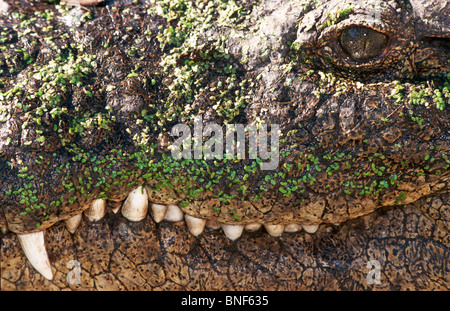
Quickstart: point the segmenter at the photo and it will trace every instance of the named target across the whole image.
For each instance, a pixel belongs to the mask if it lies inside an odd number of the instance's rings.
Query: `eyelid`
[[[412,23],[405,24],[404,27],[397,25],[391,21],[385,22],[379,21],[372,19],[364,19],[365,15],[355,14],[336,24],[327,27],[322,30],[318,37],[316,46],[317,52],[321,57],[334,66],[362,71],[369,71],[382,69],[392,64],[396,63],[403,54],[408,53],[412,29]],[[389,37],[385,51],[373,59],[363,62],[357,61],[350,58],[343,50],[339,42],[339,38],[343,31],[353,27],[365,27],[381,33]]]
[[[319,42],[326,42],[326,39],[333,38],[340,36],[344,30],[354,27],[366,27],[381,33],[389,37],[393,37],[395,34],[395,29],[391,29],[385,24],[373,21],[369,21],[362,19],[362,15],[357,15],[337,24],[327,27],[322,31],[319,37]]]
[[[384,60],[382,59],[387,53],[391,45],[391,40],[392,34],[378,25],[375,25],[366,21],[363,22],[359,20],[358,22],[352,19],[348,19],[338,24],[330,26],[323,30],[319,37],[318,53],[327,58],[335,60],[336,65],[349,68],[362,69],[376,65]],[[347,29],[353,28],[355,27],[365,27],[386,35],[388,39],[386,50],[376,58],[363,62],[355,60],[348,56],[339,43],[339,39],[342,33]]]

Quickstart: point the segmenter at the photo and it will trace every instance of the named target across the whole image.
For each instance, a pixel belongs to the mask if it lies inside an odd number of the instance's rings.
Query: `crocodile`
[[[450,3],[443,0],[296,0],[215,0],[193,1],[185,0],[61,1],[2,0],[0,9],[0,185],[1,290],[417,290],[450,290],[449,114],[450,108]]]

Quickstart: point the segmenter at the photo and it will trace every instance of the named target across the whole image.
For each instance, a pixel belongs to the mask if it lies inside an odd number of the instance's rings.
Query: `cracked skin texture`
[[[111,214],[94,224],[84,221],[75,234],[71,235],[60,222],[47,231],[48,250],[54,273],[53,281],[46,280],[28,264],[13,233],[4,237],[2,244],[2,290],[229,290],[449,290],[449,266],[448,247],[441,242],[448,233],[437,221],[428,217],[420,210],[424,206],[437,213],[449,213],[449,204],[442,204],[437,210],[438,203],[431,200],[420,204],[411,204],[398,209],[379,210],[369,215],[347,222],[339,227],[323,226],[313,235],[302,232],[273,238],[265,232],[245,233],[234,243],[217,231],[207,230],[198,238],[193,237],[182,223],[156,225],[150,217],[138,223],[133,223]],[[381,284],[370,285],[365,279],[372,268],[366,268],[369,260],[379,260],[381,267]],[[67,266],[68,261],[75,258],[80,262],[81,270],[80,278],[81,284],[68,284],[66,277],[74,266]]]
[[[222,5],[212,0],[196,6],[184,1],[170,7],[164,0],[153,4],[109,3],[68,14],[64,9],[48,3],[29,4],[10,1],[11,11],[0,16],[5,28],[2,33],[0,155],[1,185],[0,225],[12,231],[1,236],[1,290],[63,289],[180,290],[231,289],[295,290],[304,289],[449,289],[449,197],[448,192],[449,108],[449,6],[443,1],[371,1],[360,7],[358,1],[230,2]],[[281,125],[280,162],[276,171],[262,172],[254,160],[193,162],[169,171],[172,162],[162,157],[170,128],[179,121],[191,125],[193,116],[202,114],[205,122],[244,124],[261,121]],[[150,216],[138,223],[129,222],[120,215],[111,213],[95,224],[84,221],[72,236],[60,221],[87,209],[91,200],[100,197],[107,199],[110,207],[125,200],[128,188],[147,183],[152,203],[178,203],[185,213],[226,223],[322,224],[314,236],[304,232],[272,237],[265,232],[245,233],[235,242],[229,241],[221,232],[208,229],[197,238],[190,235],[184,223],[154,223]],[[25,261],[15,234],[44,230],[55,278],[47,281]],[[380,54],[362,62],[353,59],[341,35],[346,30],[360,27],[384,34],[388,39]],[[377,259],[381,265],[381,284],[368,285],[366,263]],[[76,258],[81,264],[81,285],[67,284],[68,262]],[[373,8],[380,8],[380,20],[367,17]],[[56,72],[62,66],[70,76]],[[38,20],[26,24],[32,15]]]

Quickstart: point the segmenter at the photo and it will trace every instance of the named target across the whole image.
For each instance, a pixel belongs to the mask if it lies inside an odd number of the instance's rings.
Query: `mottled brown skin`
[[[223,204],[206,191],[197,199],[187,198],[190,204],[182,208],[185,213],[235,224],[237,214],[242,222],[321,224],[318,232],[312,235],[302,232],[272,237],[263,230],[253,233],[246,232],[235,242],[228,240],[221,231],[207,230],[197,238],[190,235],[184,223],[154,223],[150,216],[138,223],[129,222],[119,214],[110,213],[98,223],[84,222],[72,236],[60,221],[87,209],[94,197],[79,199],[73,204],[67,204],[70,193],[60,184],[62,174],[54,170],[74,156],[61,146],[61,138],[49,130],[45,147],[36,143],[37,136],[28,137],[20,131],[24,123],[22,110],[16,109],[10,122],[0,124],[0,170],[2,174],[0,200],[0,224],[13,232],[1,235],[1,290],[63,289],[172,290],[317,290],[450,289],[449,256],[450,238],[449,171],[443,156],[449,154],[449,104],[439,111],[429,98],[429,106],[411,104],[405,99],[422,80],[433,90],[450,79],[442,75],[450,72],[448,42],[450,35],[448,27],[449,5],[442,1],[384,1],[381,25],[362,16],[381,4],[377,0],[357,9],[358,1],[323,1],[320,7],[306,1],[273,3],[269,1],[259,6],[238,2],[251,11],[249,25],[262,21],[261,32],[245,33],[250,27],[233,36],[229,27],[218,27],[200,39],[210,43],[225,34],[231,63],[238,68],[238,82],[261,75],[255,84],[252,100],[230,121],[247,124],[258,118],[273,124],[282,124],[282,134],[297,129],[286,145],[297,144],[295,148],[285,147],[292,154],[282,159],[278,170],[299,178],[306,168],[299,173],[283,170],[283,164],[305,163],[304,152],[320,159],[318,168],[308,169],[316,181],[304,186],[305,191],[285,197],[277,191],[279,186],[267,186],[269,191],[257,202],[248,199],[259,191],[264,174],[249,176],[246,200]],[[124,79],[137,62],[141,64],[139,75],[152,78],[163,50],[154,37],[168,24],[162,17],[152,16],[151,21],[127,18],[134,13],[143,16],[139,6],[116,4],[121,8],[130,7],[122,19],[112,4],[107,4],[93,9],[93,20],[75,28],[72,41],[86,45],[86,51],[98,54],[95,72],[84,80],[95,96],[90,100],[84,90],[76,87],[61,93],[63,103],[69,103],[69,116],[74,117],[81,111],[101,111],[106,104],[112,107],[117,122],[112,130],[95,129],[76,135],[69,134],[69,124],[61,123],[65,139],[102,158],[118,145],[131,152],[138,150],[131,138],[143,128],[135,123],[133,115],[156,102],[160,110],[168,109],[161,101],[170,94],[163,76],[154,87],[138,79]],[[342,52],[337,41],[343,26],[367,26],[388,36],[390,45],[382,55],[364,63],[354,61]],[[46,280],[26,262],[15,234],[44,230],[54,274],[53,281]],[[3,194],[28,182],[16,177],[22,165],[35,173],[33,183],[39,194],[40,201],[47,205],[56,197],[64,196],[67,202],[49,210],[49,219],[42,221],[38,212],[20,215],[23,210],[18,197]],[[205,121],[223,124],[226,118],[218,114],[210,97],[226,78],[211,71],[202,76],[204,89],[192,104],[192,114],[203,112]],[[386,180],[377,175],[372,165],[382,169],[381,176],[396,176],[402,183],[360,197],[342,184],[350,179],[365,185]],[[138,38],[147,24],[153,34],[149,45],[142,44],[144,59],[136,60],[126,54],[134,39]],[[66,264],[75,258],[81,265],[81,284],[69,285],[65,277],[71,270]],[[378,260],[381,266],[381,284],[370,285],[367,281],[369,260]],[[167,194],[174,190],[165,188],[150,195],[150,202],[179,204],[184,198],[182,194],[170,203]],[[43,39],[32,55],[42,64],[55,56]],[[3,75],[3,91],[9,89],[27,68],[19,59],[18,72]],[[191,123],[185,114],[149,133],[153,142],[177,121]],[[112,187],[108,192],[109,207],[126,199],[126,190]],[[75,181],[89,165],[79,163],[68,170]],[[403,100],[398,103],[393,95],[395,79],[403,86]],[[351,164],[345,169],[345,160],[326,160],[327,151],[336,158],[340,152],[351,158]],[[199,49],[179,57],[201,62]],[[16,4],[12,8],[29,14],[38,9]],[[115,46],[107,58],[101,49],[105,42]],[[326,166],[338,163],[341,168],[331,175],[327,174]],[[322,75],[330,72],[340,83],[329,83]],[[419,124],[408,117],[409,110],[424,119]],[[41,154],[50,164],[38,165],[33,161]],[[107,83],[117,86],[112,92],[99,91]],[[17,22],[7,16],[0,17],[8,27]],[[243,164],[231,164],[241,177]],[[147,180],[132,176],[128,180],[152,184]],[[336,18],[348,6],[352,6],[352,12]],[[47,116],[44,123],[52,129],[52,119]],[[212,205],[220,206],[222,212],[218,216]],[[294,60],[291,71],[282,67]],[[172,98],[176,104],[183,106],[183,99]],[[13,30],[6,41],[16,41]],[[425,169],[430,157],[437,160]],[[102,189],[95,188],[90,192],[96,196]],[[30,129],[40,129],[36,124],[29,124]],[[7,58],[4,67],[16,59]],[[224,60],[217,60],[214,65],[221,66]],[[18,166],[10,169],[6,161]],[[8,134],[13,142],[5,144]],[[136,163],[130,160],[127,166],[131,167]],[[359,178],[350,177],[357,171]]]
[[[449,265],[448,216],[450,209],[448,195],[443,197],[446,202],[430,200],[393,209],[381,209],[369,215],[347,222],[339,227],[323,226],[313,235],[305,233],[285,234],[279,238],[272,237],[265,232],[245,233],[237,242],[231,242],[220,232],[208,229],[198,238],[193,237],[188,231],[184,223],[155,225],[150,216],[138,224],[110,214],[98,223],[92,224],[85,220],[75,234],[71,235],[61,222],[47,230],[46,240],[55,278],[51,281],[46,280],[27,263],[14,234],[4,235],[2,241],[2,290],[223,290],[444,290],[449,290]],[[379,260],[381,267],[381,284],[369,284],[366,279],[372,267],[368,268],[366,263],[372,260]],[[66,277],[74,267],[67,267],[68,260],[77,259],[81,267],[81,284],[68,284]],[[447,216],[446,222],[433,219],[426,215],[431,212],[436,215]]]

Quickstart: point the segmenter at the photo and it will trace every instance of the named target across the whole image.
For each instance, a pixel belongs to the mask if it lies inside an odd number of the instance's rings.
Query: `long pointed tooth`
[[[185,220],[189,230],[194,236],[197,236],[203,232],[205,228],[206,222],[207,222],[206,219],[203,219],[199,218],[189,215],[186,214],[185,216]]]
[[[165,220],[171,222],[176,222],[180,221],[184,219],[184,214],[180,208],[176,205],[168,205],[167,211],[165,216],[164,219]]]
[[[244,225],[223,224],[222,224],[222,228],[226,236],[231,240],[235,240],[241,236],[244,229]]]
[[[289,224],[285,226],[284,231],[285,232],[293,233],[296,232],[300,231],[302,228],[303,227],[299,224],[298,224],[292,223],[294,224]]]
[[[284,225],[271,225],[267,224],[263,226],[265,227],[265,228],[270,235],[276,237],[281,236],[284,230]]]
[[[70,218],[65,220],[65,225],[69,232],[73,234],[76,230],[81,222],[82,216],[82,214],[80,213]]]
[[[302,225],[303,229],[308,233],[312,234],[316,232],[318,230],[319,226],[320,225]]]
[[[168,208],[166,205],[158,204],[153,203],[152,205],[151,203],[151,208],[150,210],[153,218],[156,223],[157,223],[161,222],[164,218],[166,214]]]
[[[88,220],[92,222],[97,221],[101,219],[105,216],[106,212],[106,201],[102,199],[97,199],[92,202],[92,203],[89,209],[83,212],[88,219]]]
[[[19,234],[18,238],[24,252],[28,260],[35,269],[48,280],[52,280],[53,276],[50,263],[45,246],[44,235],[44,231],[34,233],[26,234]]]
[[[145,187],[142,186],[137,188],[133,191],[129,193],[127,198],[122,207],[121,211],[123,216],[129,220],[137,222],[142,220],[146,217],[148,209],[148,196]]]
[[[216,220],[209,219],[206,223],[206,227],[216,230],[221,228],[221,224]]]
[[[8,232],[8,228],[6,227],[0,227],[0,229],[3,234],[7,234]]]
[[[258,230],[262,227],[262,224],[258,223],[251,223],[246,225],[245,226],[245,230],[250,232],[254,232]]]

